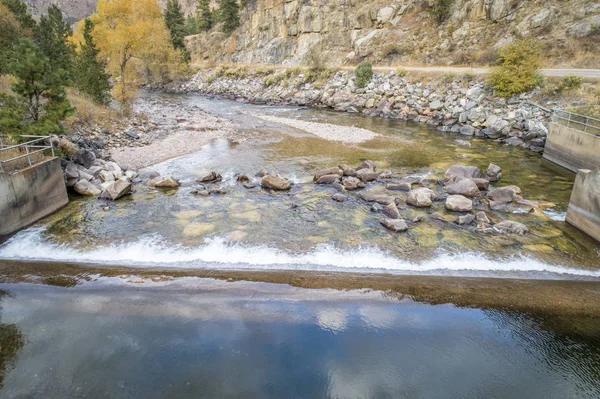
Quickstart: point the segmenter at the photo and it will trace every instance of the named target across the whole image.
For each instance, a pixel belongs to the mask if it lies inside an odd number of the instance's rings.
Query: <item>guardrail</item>
[[[32,156],[47,150],[51,150],[52,156],[54,156],[54,148],[50,140],[50,136],[21,135],[21,138],[32,139],[26,142],[13,145],[9,145],[7,142],[7,136],[1,134],[0,139],[0,171],[5,171],[5,164],[17,161],[21,159],[26,159],[29,166],[33,165]],[[8,159],[4,159],[3,155],[13,151],[20,153],[24,151],[25,153]],[[47,141],[48,145],[40,144]]]
[[[568,127],[572,127],[574,128],[590,134],[600,135],[600,119],[595,118],[570,112],[562,110],[556,109],[554,111],[553,118],[556,122],[560,123]]]

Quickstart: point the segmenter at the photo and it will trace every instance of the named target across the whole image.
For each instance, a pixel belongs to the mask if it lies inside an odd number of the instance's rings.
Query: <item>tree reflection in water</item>
[[[12,366],[17,354],[20,351],[24,344],[24,338],[21,332],[15,324],[1,324],[1,309],[2,311],[1,302],[4,297],[10,295],[9,293],[3,290],[0,290],[0,388],[2,388],[5,376],[8,369]]]

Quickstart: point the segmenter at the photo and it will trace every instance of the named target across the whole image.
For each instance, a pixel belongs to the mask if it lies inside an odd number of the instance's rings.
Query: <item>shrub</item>
[[[407,74],[407,73],[406,69],[402,68],[398,68],[395,72],[397,76],[401,77],[405,77]]]
[[[442,75],[442,78],[445,83],[451,83],[453,82],[455,78],[455,74],[451,72],[447,72]]]
[[[429,8],[429,12],[434,18],[438,24],[443,23],[450,15],[450,11],[453,1],[454,0],[435,0],[433,5]]]
[[[583,78],[580,76],[574,75],[570,75],[561,79],[561,80],[559,84],[559,92],[574,90],[579,89],[581,86],[583,82]]]
[[[324,57],[323,56],[322,52],[318,46],[312,46],[306,54],[304,58],[304,62],[312,72],[320,72],[326,69],[327,65]]]
[[[373,74],[371,62],[363,61],[355,67],[356,85],[357,87],[362,88],[368,84],[371,79]]]
[[[520,39],[500,49],[497,53],[498,65],[493,68],[489,78],[489,82],[497,94],[501,96],[508,97],[531,90],[536,86],[540,84],[542,77],[539,70],[541,66],[541,49],[537,42],[526,39]]]

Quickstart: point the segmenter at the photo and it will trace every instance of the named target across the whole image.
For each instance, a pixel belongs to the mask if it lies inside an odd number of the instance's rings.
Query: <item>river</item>
[[[142,176],[154,171],[180,179],[182,186],[174,191],[135,185],[135,193],[110,205],[106,212],[103,202],[73,197],[67,208],[21,232],[0,246],[3,397],[598,397],[600,395],[600,253],[598,244],[564,222],[574,174],[542,160],[541,156],[489,140],[438,132],[433,127],[317,109],[261,106],[189,94],[144,94],[145,98],[189,108],[195,107],[232,121],[244,130],[243,139],[217,138],[198,151],[141,170]],[[503,167],[503,177],[495,186],[518,185],[527,200],[548,201],[556,204],[538,215],[523,212],[493,213],[500,218],[524,222],[531,232],[524,235],[483,234],[452,222],[441,202],[428,211],[409,207],[400,208],[407,221],[415,220],[407,233],[390,233],[380,225],[381,212],[352,195],[344,204],[330,200],[336,189],[311,182],[315,170],[370,159],[398,177],[435,186],[448,167],[457,163],[485,168],[491,162]],[[467,298],[464,294],[472,288],[452,282],[459,289],[437,297],[402,286],[403,276],[513,281],[511,287],[495,286],[493,298],[480,286]],[[295,183],[290,192],[270,193],[259,188],[246,189],[234,179],[239,173],[252,176],[261,169],[278,172]],[[358,127],[374,133],[369,139],[350,143],[330,140],[298,128]],[[221,186],[228,193],[203,197],[192,194],[198,178],[213,170],[224,176]],[[228,279],[261,281],[261,273],[293,273],[267,282],[226,282]],[[367,188],[377,194],[388,194],[383,183]],[[431,212],[442,212],[447,220],[434,220]]]

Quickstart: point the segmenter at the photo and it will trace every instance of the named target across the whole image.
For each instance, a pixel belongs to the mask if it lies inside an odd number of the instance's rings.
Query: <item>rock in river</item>
[[[502,233],[517,234],[522,235],[529,232],[529,229],[525,225],[521,223],[508,220],[505,220],[494,225],[494,228]]]
[[[160,176],[153,179],[148,182],[148,186],[152,187],[163,188],[176,188],[180,185],[179,181],[171,177],[160,177]]]
[[[222,176],[218,173],[214,171],[212,171],[207,175],[201,178],[196,180],[199,183],[214,183],[222,181]]]
[[[343,175],[343,173],[342,169],[338,168],[331,168],[329,169],[321,170],[315,173],[313,180],[318,181],[321,177],[329,175],[337,175],[338,177]]]
[[[466,178],[456,178],[455,180],[447,183],[445,189],[448,194],[456,194],[471,197],[477,197],[481,195],[477,184],[470,179]]]
[[[361,170],[368,169],[368,170],[375,171],[377,167],[376,168],[376,163],[370,160],[365,160],[355,169],[356,171],[357,172]]]
[[[343,176],[356,176],[356,170],[348,165],[344,164],[340,165],[337,167],[343,171]]]
[[[376,172],[370,169],[361,169],[357,171],[357,178],[364,182],[368,182],[376,180],[381,174],[381,172]]]
[[[96,196],[101,194],[101,190],[89,181],[83,179],[78,182],[74,185],[74,190],[81,195],[88,196]]]
[[[464,212],[468,212],[472,210],[472,200],[469,199],[461,195],[451,195],[446,199],[445,208],[451,211]]]
[[[358,178],[349,176],[350,177],[344,177],[342,181],[343,187],[347,190],[356,190],[364,187],[364,183],[360,180]]]
[[[385,215],[392,219],[399,219],[400,217],[400,213],[395,203],[391,201],[391,203],[384,207],[383,212]]]
[[[386,185],[386,189],[393,191],[397,191],[410,192],[412,188],[410,183],[391,183]]]
[[[432,199],[434,192],[428,188],[422,187],[410,191],[406,200],[407,204],[417,207],[428,207],[432,205]]]
[[[457,165],[453,165],[446,171],[445,178],[449,180],[453,178],[461,177],[464,178],[477,178],[481,177],[481,172],[478,167],[471,166]]]
[[[113,201],[118,199],[130,193],[132,187],[131,183],[125,180],[119,180],[109,184],[100,195],[100,198],[113,200]]]
[[[348,197],[347,196],[340,193],[335,193],[331,198],[335,201],[340,202],[344,202],[346,201]]]
[[[283,178],[279,176],[271,175],[265,175],[261,180],[261,187],[274,190],[281,191],[289,190],[291,188],[291,184],[288,180]]]
[[[408,226],[404,219],[383,219],[380,223],[387,229],[392,231],[395,232],[404,232],[404,231],[408,230]]]
[[[499,166],[492,163],[491,162],[484,173],[485,177],[485,178],[491,182],[494,182],[499,181],[502,176],[502,170]]]
[[[336,174],[326,174],[328,175],[323,175],[319,177],[316,181],[316,184],[331,184],[339,182],[340,178],[340,175]]]

